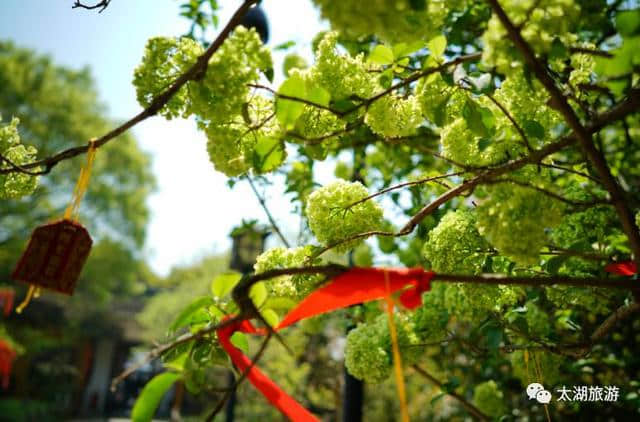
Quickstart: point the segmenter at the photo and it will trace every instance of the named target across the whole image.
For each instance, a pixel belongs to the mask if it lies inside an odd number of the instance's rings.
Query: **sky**
[[[180,0],[113,0],[103,13],[71,8],[74,0],[0,0],[0,39],[11,39],[17,44],[51,56],[57,64],[78,69],[89,65],[102,101],[107,105],[110,119],[125,120],[140,111],[132,84],[133,71],[141,59],[146,41],[152,36],[178,36],[187,32],[190,22],[178,16]],[[165,120],[161,117],[153,117],[134,127],[133,132],[143,149],[151,154],[153,171],[157,179],[158,189],[149,199],[151,217],[144,254],[155,271],[164,276],[173,265],[185,265],[209,253],[226,251],[230,246],[229,231],[244,219],[258,218],[262,223],[267,221],[255,197],[246,182],[237,184],[232,190],[226,185],[227,177],[214,170],[206,152],[206,139],[191,120]],[[269,19],[271,35],[269,45],[274,46],[290,40],[296,41],[295,51],[305,56],[310,55],[310,41],[315,34],[328,26],[319,19],[317,12],[309,0],[265,0],[262,5]],[[283,230],[291,236],[296,233],[299,222],[291,212],[292,206],[277,184],[265,192],[269,208]],[[221,28],[240,3],[240,0],[218,0],[222,8],[219,14]],[[275,54],[276,72],[281,77],[280,64],[283,53]],[[321,173],[327,179],[331,175],[327,166]],[[86,0],[85,4],[93,4],[95,0]],[[271,244],[277,241],[272,235]]]

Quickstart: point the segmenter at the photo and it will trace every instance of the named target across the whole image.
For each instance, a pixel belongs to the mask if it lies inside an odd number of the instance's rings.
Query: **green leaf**
[[[163,366],[168,369],[172,369],[178,371],[184,370],[188,358],[194,343],[193,341],[190,341],[177,346],[175,348],[169,351],[162,357],[163,361]]]
[[[249,352],[249,345],[247,336],[244,333],[240,332],[236,332],[231,336],[230,341],[233,345],[241,350],[246,354],[250,353]]]
[[[444,35],[438,35],[429,41],[427,44],[432,56],[438,59],[443,56],[447,45],[447,41]]]
[[[528,120],[530,119],[524,121],[523,126],[524,131],[529,137],[536,138],[541,140],[545,138],[545,129],[541,124],[534,120]]]
[[[288,130],[293,128],[297,119],[303,113],[304,104],[299,101],[278,98],[276,101],[276,116],[281,125]],[[300,75],[296,73],[287,79],[280,87],[277,94],[303,99],[306,97],[306,86],[305,82]]]
[[[379,81],[380,84],[382,88],[387,89],[391,86],[393,79],[393,69],[389,68],[380,74]]]
[[[556,275],[567,258],[566,256],[554,256],[547,261],[545,265],[545,269],[549,274]]]
[[[284,310],[288,310],[294,307],[298,303],[291,298],[283,297],[269,297],[264,304],[264,306],[271,309]]]
[[[211,305],[213,303],[213,299],[207,296],[205,297],[200,297],[194,301],[183,310],[169,327],[169,331],[173,332],[182,327],[186,325],[190,322],[192,316],[198,311],[204,307]]]
[[[616,27],[622,36],[630,36],[640,32],[640,9],[635,9],[619,12],[616,16]]]
[[[461,384],[460,379],[456,376],[452,376],[447,382],[443,384],[442,389],[448,393],[454,392],[455,389]]]
[[[178,373],[166,372],[156,376],[146,384],[136,402],[132,411],[131,418],[133,422],[144,422],[151,421],[160,402],[165,394],[174,383],[181,378]]]
[[[441,102],[440,101],[434,110],[434,121],[433,123],[439,127],[441,127],[445,124],[446,118],[446,108],[448,103],[450,99],[450,96],[446,96]]]
[[[462,113],[468,128],[475,134],[482,137],[488,137],[489,133],[483,121],[483,117],[479,107],[476,102],[468,98],[463,107]]]
[[[423,48],[425,43],[421,41],[415,41],[408,44],[403,42],[397,44],[392,47],[394,57],[399,58],[407,56]]]
[[[216,277],[211,283],[211,292],[214,297],[222,298],[228,294],[242,278],[242,274],[235,272],[227,272],[229,273],[224,273]]]
[[[329,105],[331,97],[329,91],[318,85],[308,88],[308,95],[307,99],[312,102],[326,107]]]
[[[552,43],[549,54],[549,59],[562,59],[568,57],[569,51],[559,38],[555,37]]]
[[[496,351],[500,345],[502,340],[503,334],[501,327],[496,324],[488,324],[484,331],[486,336],[487,342],[487,347],[492,351]]]
[[[388,65],[394,63],[394,54],[391,48],[385,45],[376,45],[372,51],[369,56],[369,61],[376,64],[383,65]]]
[[[431,405],[435,404],[439,400],[447,395],[447,393],[441,392],[433,397],[430,402]]]
[[[282,141],[275,137],[264,136],[260,137],[254,148],[254,168],[261,173],[265,173],[274,170],[282,164],[286,157],[285,150]]]
[[[481,115],[481,119],[483,124],[486,129],[490,132],[495,128],[495,117],[493,113],[490,109],[486,107],[480,106],[479,109]]]
[[[270,67],[264,71],[265,76],[269,82],[273,82],[274,78],[274,68],[272,67]]]
[[[480,152],[482,152],[488,148],[491,145],[492,141],[490,138],[480,138],[478,141],[478,148]]]
[[[255,306],[258,308],[263,305],[267,297],[267,290],[266,286],[264,282],[258,282],[252,286],[249,292],[249,296],[253,301]]]
[[[295,46],[296,42],[292,40],[285,42],[278,45],[273,48],[276,50],[286,50],[294,46]]]
[[[417,11],[421,11],[426,10],[427,6],[427,0],[409,0],[409,2],[411,9]]]
[[[266,309],[261,311],[261,314],[265,321],[272,327],[276,327],[279,323],[279,317],[277,313],[272,309]]]

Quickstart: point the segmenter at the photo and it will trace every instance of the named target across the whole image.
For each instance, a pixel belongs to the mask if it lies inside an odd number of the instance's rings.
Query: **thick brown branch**
[[[555,107],[560,112],[580,143],[582,148],[601,178],[603,184],[611,196],[612,201],[619,216],[622,227],[629,240],[636,264],[640,266],[640,231],[635,223],[634,216],[628,206],[625,193],[611,173],[603,155],[595,146],[592,140],[592,133],[581,122],[543,64],[537,59],[533,50],[507,15],[497,0],[487,0],[494,12],[505,28],[509,36],[523,56],[525,61],[550,95]]]

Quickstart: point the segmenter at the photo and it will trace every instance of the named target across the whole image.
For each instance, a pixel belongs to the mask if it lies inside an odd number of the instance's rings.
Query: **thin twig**
[[[256,365],[263,355],[265,351],[272,334],[273,333],[268,332],[264,340],[261,344],[260,348],[251,361],[250,366],[246,370],[242,372],[239,378],[235,380],[233,386],[225,393],[223,397],[216,406],[206,419],[207,422],[213,421],[216,415],[220,412],[231,395],[238,387],[241,383],[246,377],[251,369]]]
[[[596,205],[610,205],[611,201],[607,199],[596,199],[589,201],[577,201],[566,198],[561,195],[551,191],[526,182],[511,178],[502,178],[488,181],[485,181],[484,184],[494,184],[507,183],[535,190],[545,195],[572,206],[576,207],[585,208],[592,207]]]
[[[246,178],[248,180],[249,184],[265,213],[270,223],[272,228],[276,233],[280,239],[287,248],[291,248],[289,243],[282,233],[274,219],[267,206],[264,197],[261,196],[257,190],[250,176],[247,175]]]
[[[373,194],[352,203],[343,208],[346,210],[348,210],[357,205],[389,192],[407,187],[412,186],[438,181],[438,180],[450,177],[458,176],[464,174],[464,170],[459,172],[456,172],[447,174],[430,177],[408,182],[401,183],[381,190]]]
[[[80,8],[91,10],[99,8],[101,8],[102,9],[98,11],[98,13],[102,13],[109,5],[111,1],[112,0],[102,0],[93,6],[85,5],[78,0],[76,0],[71,9]]]
[[[479,420],[484,421],[489,421],[492,419],[486,415],[462,396],[458,394],[454,391],[450,391],[445,388],[444,384],[430,374],[423,368],[417,364],[412,365],[412,367],[416,372],[437,386],[441,390],[445,393],[456,399],[470,414]]]
[[[586,178],[596,183],[601,184],[600,180],[586,173],[578,171],[573,169],[560,166],[554,164],[540,163],[539,165],[543,167],[546,167],[564,171],[567,172],[578,175],[582,177]]]

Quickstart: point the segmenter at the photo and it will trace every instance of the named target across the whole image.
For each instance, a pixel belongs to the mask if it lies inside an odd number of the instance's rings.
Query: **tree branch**
[[[595,168],[608,192],[619,216],[623,229],[629,240],[636,264],[640,267],[640,231],[635,223],[634,216],[628,206],[625,193],[612,175],[603,155],[594,145],[591,137],[592,133],[583,125],[547,70],[536,57],[532,48],[522,36],[519,30],[511,21],[497,0],[487,0],[494,12],[505,28],[509,36],[523,56],[525,61],[550,95],[556,109],[560,112],[580,143],[583,150]]]
[[[211,45],[197,60],[195,64],[184,73],[171,85],[154,99],[148,107],[126,122],[99,138],[95,139],[95,147],[99,148],[111,140],[124,133],[139,123],[156,114],[187,82],[200,80],[206,72],[209,60],[225,41],[236,26],[240,23],[247,12],[259,0],[245,0],[236,11],[227,24]],[[22,169],[32,169],[38,167],[43,167],[42,174],[47,174],[60,162],[88,152],[89,145],[71,148],[44,159],[21,165]],[[0,174],[5,174],[15,172],[14,168],[0,168]]]
[[[212,332],[236,322],[246,319],[242,313],[216,324],[204,328],[194,333],[187,333],[168,343],[159,346],[153,349],[139,362],[127,368],[112,380],[111,386],[111,390],[114,391],[119,383],[143,366],[161,356],[167,352],[180,345],[191,341],[199,339]]]
[[[470,414],[479,420],[484,421],[489,421],[492,419],[486,415],[462,396],[458,394],[454,391],[449,391],[445,388],[444,384],[427,372],[427,371],[417,364],[412,365],[412,367],[416,372],[428,380],[435,385],[446,394],[451,396],[457,400]]]
[[[99,8],[101,8],[102,9],[98,11],[98,13],[102,13],[109,5],[111,1],[112,0],[102,0],[93,6],[85,5],[78,0],[76,0],[71,9],[80,8],[91,10]]]
[[[421,221],[445,203],[487,181],[520,168],[528,164],[538,164],[546,157],[558,152],[576,142],[576,136],[572,133],[531,153],[527,156],[493,167],[488,168],[478,175],[447,191],[421,209],[397,232],[371,231],[357,234],[328,245],[320,249],[314,254],[314,258],[343,243],[376,235],[397,237],[406,235],[412,232]],[[593,121],[585,130],[590,134],[595,133],[610,123],[618,120],[636,111],[640,104],[640,88],[634,88],[627,99],[609,110],[594,117]]]
[[[290,245],[289,243],[282,233],[270,212],[266,205],[265,199],[260,195],[255,186],[250,176],[247,175],[246,178],[248,181],[251,188],[259,202],[265,213],[271,225],[271,226],[285,246],[290,249]]]

